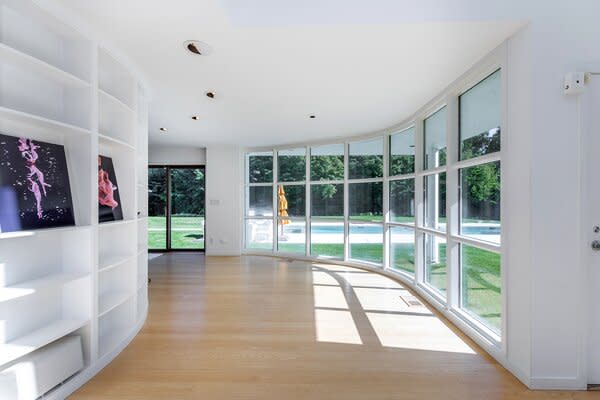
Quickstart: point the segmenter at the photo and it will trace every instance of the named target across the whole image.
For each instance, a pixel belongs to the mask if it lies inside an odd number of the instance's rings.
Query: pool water
[[[500,235],[501,227],[496,225],[483,225],[479,226],[463,226],[461,232],[462,234],[475,235]],[[344,229],[342,224],[338,225],[312,225],[311,234],[342,234]],[[379,225],[352,225],[352,233],[375,234],[382,234],[382,227]]]

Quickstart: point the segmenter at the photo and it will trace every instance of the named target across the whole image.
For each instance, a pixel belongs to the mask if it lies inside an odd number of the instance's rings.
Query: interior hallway
[[[149,271],[152,282],[149,289],[150,311],[145,326],[129,347],[100,373],[70,398],[77,399],[399,399],[571,399],[598,398],[598,394],[587,392],[531,392],[455,328],[428,309],[400,284],[389,278],[355,268],[254,256],[219,258],[188,253],[178,254],[165,254],[149,262]]]

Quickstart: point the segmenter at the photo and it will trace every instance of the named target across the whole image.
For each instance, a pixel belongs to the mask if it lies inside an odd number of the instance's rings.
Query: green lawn
[[[204,217],[173,216],[171,220],[171,249],[204,249]],[[166,217],[148,217],[148,245],[149,249],[156,249],[161,250],[166,248]]]

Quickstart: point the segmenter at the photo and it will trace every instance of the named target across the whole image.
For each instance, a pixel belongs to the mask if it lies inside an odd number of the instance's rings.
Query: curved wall
[[[503,161],[510,158],[511,133],[507,128],[508,85],[511,72],[507,56],[510,46],[509,41],[496,49],[405,122],[376,133],[339,141],[300,144],[274,148],[245,148],[244,189],[244,253],[280,256],[353,265],[394,276],[413,288],[524,382],[528,383],[527,374],[508,361],[507,343],[514,338],[508,325],[507,288],[508,252],[513,195],[505,189],[512,184],[504,176],[514,170]],[[478,284],[470,278],[477,270],[484,270],[476,278],[486,275],[486,296],[477,296]],[[470,190],[468,195],[460,191],[461,184]]]

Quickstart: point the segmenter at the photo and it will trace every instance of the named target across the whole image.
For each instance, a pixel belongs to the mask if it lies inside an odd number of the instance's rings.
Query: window
[[[500,151],[501,117],[501,71],[499,69],[459,97],[460,117],[460,159],[464,160]]]
[[[426,283],[440,294],[445,296],[446,288],[446,277],[447,273],[446,256],[446,241],[445,237],[431,234],[424,234],[424,279]]]
[[[335,144],[333,145],[328,145],[311,148],[311,166],[310,164],[311,181],[329,181],[344,180],[344,144]]]
[[[271,251],[273,250],[273,219],[247,219],[245,223],[246,225],[246,249],[266,250]]]
[[[446,166],[446,107],[443,108],[424,120],[424,169],[428,169]]]
[[[414,183],[414,179],[404,179],[404,180],[389,181],[389,204],[390,222],[414,224],[415,218]]]
[[[389,176],[410,174],[414,173],[415,167],[415,151],[414,126],[399,133],[389,136]]]
[[[379,224],[350,224],[349,232],[350,254],[351,259],[370,263],[381,264],[383,263],[383,227]]]
[[[499,254],[463,244],[461,248],[461,304],[462,308],[482,322],[490,327],[498,333],[501,329],[501,308],[502,303],[501,292],[500,255]]]
[[[253,250],[273,251],[274,230],[273,228],[274,208],[273,175],[273,152],[256,152],[246,154],[246,169],[245,206],[245,248]]]
[[[306,254],[306,184],[306,148],[297,148],[295,149],[281,150],[277,152],[278,181],[277,190],[277,252],[290,253]],[[295,182],[292,184],[281,184],[285,182]]]
[[[245,223],[246,248],[288,254],[300,254],[366,263],[382,267],[415,279],[437,299],[492,339],[501,338],[502,314],[501,255],[501,140],[502,91],[501,70],[497,70],[457,96],[454,89],[445,94],[457,108],[440,105],[434,113],[415,117],[423,123],[388,135],[355,141],[247,154]],[[457,278],[451,280],[452,288],[447,287],[449,275]]]
[[[329,257],[340,259],[344,259],[344,224],[343,220],[336,221],[334,220],[313,220],[311,222],[311,255]]]
[[[415,242],[414,229],[403,227],[395,227],[390,227],[390,267],[394,269],[402,271],[411,274],[411,275],[415,273],[415,258],[414,254],[415,250]]]
[[[460,115],[459,136],[460,160],[471,160],[468,166],[459,170],[460,188],[460,203],[459,236],[455,239],[460,245],[460,308],[496,333],[500,333],[502,323],[501,246],[501,162],[500,158],[502,101],[501,90],[501,71],[498,70],[461,95],[459,99]],[[465,244],[464,238],[474,239]],[[481,160],[477,158],[482,156],[487,156]],[[486,242],[480,244],[476,241]]]
[[[247,155],[248,183],[269,183],[273,181],[273,154],[270,152],[264,152],[262,153],[251,153]]]
[[[369,183],[351,183],[349,186],[349,191],[350,207],[349,214],[351,220],[374,221],[383,221],[383,210],[382,206],[383,196],[383,184],[380,182],[373,182]]]
[[[375,139],[358,142],[354,142],[349,145],[349,179],[379,178],[383,177],[383,138],[377,138]]]
[[[279,220],[278,245],[278,251],[285,253],[295,253],[304,255],[306,251],[306,224],[305,220],[286,219],[286,220]]]
[[[305,158],[306,152],[306,148],[300,148],[296,149],[278,151],[278,182],[300,182],[306,180],[306,162]]]
[[[424,225],[425,227],[445,232],[446,230],[446,173],[440,173],[438,174],[428,175],[424,177]]]
[[[255,217],[273,216],[273,198],[272,185],[267,186],[250,186],[248,189],[248,203],[246,216]]]
[[[489,242],[500,243],[500,162],[493,162],[462,169],[460,172],[461,180],[461,212],[460,231],[461,235]]]
[[[314,256],[344,259],[345,234],[344,229],[344,189],[345,169],[344,160],[345,148],[344,144],[335,144],[315,147],[311,148],[311,181],[316,182],[328,181],[325,183],[312,183],[310,188],[311,210],[311,218],[310,235],[311,239],[310,254]]]
[[[344,258],[344,184],[312,184],[311,189],[311,254],[317,256],[323,256],[336,258],[340,259]]]
[[[311,187],[311,214],[313,218],[317,217],[321,217],[337,219],[344,219],[344,184],[313,184]]]

